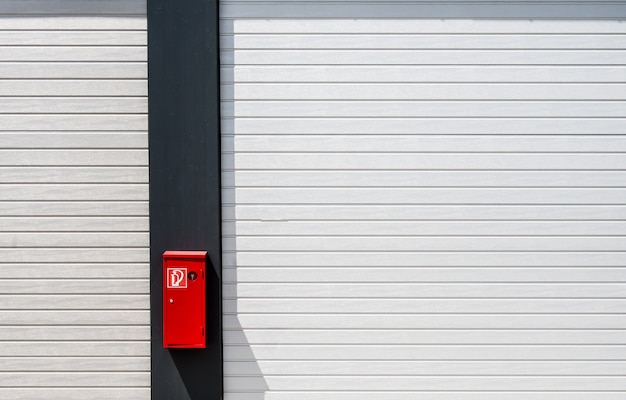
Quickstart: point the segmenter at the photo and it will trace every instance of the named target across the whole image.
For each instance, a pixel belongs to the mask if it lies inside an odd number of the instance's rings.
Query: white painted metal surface
[[[592,400],[617,400],[626,397],[624,293],[626,289],[626,215],[624,183],[626,48],[626,2],[569,1],[433,2],[411,1],[223,1],[221,7],[223,150],[225,400],[233,400]]]
[[[147,103],[146,1],[0,0],[0,399],[150,399],[150,392]]]

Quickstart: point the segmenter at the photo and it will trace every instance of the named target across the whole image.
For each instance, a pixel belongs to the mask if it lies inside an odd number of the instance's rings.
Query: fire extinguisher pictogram
[[[167,268],[167,288],[187,288],[187,268]]]

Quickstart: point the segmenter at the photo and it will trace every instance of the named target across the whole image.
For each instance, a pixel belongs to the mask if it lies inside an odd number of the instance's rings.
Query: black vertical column
[[[148,0],[149,143],[150,163],[151,317],[151,335],[152,399],[204,399],[217,400],[222,398],[221,267],[220,130],[218,0]],[[162,282],[161,255],[166,250],[208,250],[207,303],[207,349],[162,349]]]

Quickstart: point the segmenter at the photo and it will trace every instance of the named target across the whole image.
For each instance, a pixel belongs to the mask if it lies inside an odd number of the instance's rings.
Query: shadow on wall
[[[248,341],[245,330],[239,319],[237,301],[238,297],[237,288],[238,277],[237,270],[236,227],[236,205],[235,146],[235,129],[233,117],[222,117],[221,129],[222,135],[222,189],[223,273],[223,325],[224,355],[224,389],[225,395],[236,393],[245,393],[245,400],[263,400],[269,388],[266,382],[251,345]],[[221,65],[221,87],[222,115],[234,115],[234,101],[235,72],[234,65]],[[222,54],[227,54],[229,58],[233,58],[233,52],[232,45],[227,45],[222,36],[220,45],[222,49]],[[233,20],[221,21],[220,28],[223,32],[233,32]]]
[[[232,393],[246,393],[245,400],[261,400],[265,399],[265,394],[269,389],[259,365],[257,361],[252,348],[247,339],[245,331],[241,325],[237,316],[236,307],[232,308],[228,306],[224,313],[224,390],[225,394]],[[236,300],[227,299],[225,301],[225,306],[231,302],[236,305]]]

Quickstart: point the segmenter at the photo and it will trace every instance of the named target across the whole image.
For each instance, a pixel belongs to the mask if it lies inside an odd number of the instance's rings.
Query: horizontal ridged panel
[[[347,391],[334,392],[330,391],[277,391],[263,396],[264,400],[291,400],[295,394],[301,400],[413,400],[417,395],[422,400],[446,400],[451,398],[458,398],[461,394],[464,400],[500,400],[504,396],[511,400],[533,400],[540,396],[550,396],[550,400],[593,400],[601,397],[605,400],[622,400],[624,392],[609,392],[603,391],[576,393],[569,391],[565,392],[551,391],[533,391],[521,392],[501,391],[491,392],[445,391],[433,392],[411,391],[379,392]],[[259,398],[259,393],[264,393],[264,384],[259,384],[254,391],[246,393],[229,393],[225,396],[225,400],[254,400]]]
[[[147,131],[148,123],[147,115],[135,114],[110,114],[106,115],[98,114],[87,115],[73,114],[62,115],[33,113],[28,115],[0,114],[0,125],[7,131],[76,131]]]
[[[533,2],[514,0],[498,2],[497,7],[488,2],[480,3],[472,0],[454,1],[413,1],[409,0],[395,1],[391,4],[383,2],[364,2],[360,0],[334,0],[321,3],[309,0],[297,0],[277,2],[262,0],[241,1],[237,0],[225,0],[221,7],[220,18],[227,19],[262,18],[274,17],[285,18],[370,18],[487,18],[507,19],[512,18],[550,19],[573,18],[614,18],[625,15],[621,1],[598,2],[585,0],[568,1],[566,8],[561,1],[543,1]]]
[[[49,278],[64,279],[128,279],[145,278],[149,272],[149,266],[147,262],[143,263],[75,263],[69,264],[61,262],[57,263],[36,263],[30,264],[22,263],[14,265],[3,263],[0,269],[0,278],[5,279],[9,278],[18,279],[44,279]],[[88,301],[88,297],[84,299]]]
[[[78,167],[74,168],[68,167],[58,167],[54,168],[46,167],[19,168],[13,167],[0,167],[0,172],[3,176],[3,181],[7,183],[117,183],[148,183],[148,168],[143,166],[138,168],[120,167],[108,167],[100,168]]]
[[[484,361],[499,360],[540,360],[551,361],[560,360],[583,361],[612,360],[619,361],[623,360],[626,353],[626,347],[622,345],[589,346],[585,345],[572,346],[564,345],[482,345],[394,345],[284,345],[261,345],[225,346],[224,351],[225,359],[232,361],[279,360],[290,360],[295,363],[308,360],[368,360],[373,363],[382,360],[401,360],[405,361],[416,360],[449,360],[454,361],[463,360]]]
[[[25,341],[12,341],[0,342],[0,350],[4,357],[81,357],[86,356],[93,357],[97,356],[102,357],[144,357],[150,354],[150,348],[149,338],[139,341],[37,341],[33,342]]]
[[[408,18],[404,19],[397,18],[391,19],[378,18],[358,19],[308,19],[304,18],[292,19],[253,19],[240,18],[231,20],[224,19],[219,27],[222,34],[254,34],[258,36],[265,34],[352,34],[402,34],[414,35],[419,34],[526,34],[621,34],[626,33],[626,28],[620,20],[596,20],[538,19],[529,24],[523,18],[474,20],[469,18],[444,20]],[[476,13],[476,5],[472,4],[465,8],[472,12]],[[409,3],[413,4],[420,3],[415,1],[405,1],[402,5],[406,7]],[[363,8],[363,4],[356,2],[355,6]],[[599,3],[586,1],[599,7]],[[531,5],[525,4],[526,9],[530,9]],[[567,7],[562,7],[561,11],[565,12]],[[516,3],[526,3],[521,0]],[[431,2],[428,6],[433,7]]]
[[[147,112],[147,98],[64,98],[56,97],[34,98],[20,98],[4,97],[0,99],[0,104],[3,114],[91,114],[95,113],[106,114],[122,114],[127,113],[134,114]]]
[[[14,164],[21,166],[31,165],[36,166],[56,166],[63,167],[72,165],[79,166],[97,165],[106,166],[143,166],[145,169],[148,157],[145,150],[133,149],[91,149],[87,150],[79,149],[34,149],[24,150],[21,149],[17,150],[4,150],[0,151],[0,165],[7,166]]]
[[[46,373],[28,372],[16,372],[10,373],[0,372],[0,385],[4,386],[19,387],[96,387],[108,386],[125,387],[149,386],[150,376],[149,372],[82,372],[50,372]]]
[[[329,82],[338,83],[448,83],[453,82],[472,83],[476,82],[493,83],[604,83],[608,82],[623,83],[626,73],[621,66],[599,66],[595,65],[585,66],[572,65],[560,66],[500,66],[476,65],[471,68],[456,66],[435,66],[423,65],[403,66],[399,65],[389,66],[363,66],[359,65],[345,66],[340,65],[326,66],[322,69],[315,66],[253,66],[238,65],[221,69],[221,82],[256,83],[325,83]]]
[[[390,343],[410,345],[437,344],[446,343],[452,345],[486,345],[515,343],[525,345],[578,345],[593,344],[588,330],[582,329],[521,330],[517,329],[465,329],[461,330],[439,329],[363,329],[326,329],[322,331],[314,329],[248,329],[244,332],[239,330],[228,331],[228,345],[244,345],[248,344],[263,345],[307,344],[318,345],[342,344],[349,345],[368,344],[385,345]],[[301,375],[353,375],[354,368],[364,375],[372,375],[385,374],[399,366],[398,375],[422,374],[427,375],[462,375],[471,369],[477,375],[549,375],[623,375],[624,361],[608,362],[604,361],[580,363],[580,370],[563,362],[552,362],[553,366],[521,361],[514,363],[510,362],[497,369],[488,363],[479,362],[471,363],[473,368],[467,370],[468,364],[463,368],[452,363],[448,366],[440,362],[437,369],[430,370],[418,360],[399,362],[375,362],[366,367],[365,362],[330,360],[313,366],[304,363],[290,367],[288,371],[280,371],[280,366],[286,367],[287,362],[277,363],[266,361],[259,361],[262,370],[268,374]],[[603,330],[594,329],[595,340],[602,339],[604,344],[620,345],[625,331],[616,329]],[[226,371],[227,375],[245,375],[247,370],[238,370],[233,366],[232,371]],[[262,368],[268,364],[275,364],[275,368]],[[523,368],[530,363],[536,370]],[[499,369],[508,366],[515,367],[511,370]],[[611,370],[602,371],[602,366]],[[328,368],[326,373],[321,364]],[[252,363],[247,367],[254,367]]]
[[[235,286],[230,284],[224,284],[224,298],[231,298],[317,298],[321,299],[344,298],[506,298],[620,298],[626,288],[626,283],[556,283],[552,282],[524,283],[415,283],[384,282],[386,283],[311,283],[307,284],[285,283],[240,283]],[[260,323],[267,323],[268,317],[264,316],[259,319]],[[460,325],[464,324],[463,318],[456,317]],[[314,325],[317,321],[313,318],[308,321]],[[531,319],[528,324],[535,323]]]
[[[239,49],[243,50],[254,49],[300,49],[304,50],[315,49],[349,49],[370,49],[383,50],[391,48],[399,50],[441,49],[497,49],[501,50],[524,49],[552,49],[557,50],[574,49],[578,50],[589,49],[624,50],[624,36],[614,33],[606,35],[600,34],[535,34],[531,36],[527,34],[517,35],[513,34],[503,35],[467,33],[463,34],[413,34],[408,32],[403,34],[372,35],[364,33],[358,34],[326,34],[320,35],[311,33],[289,34],[251,34],[239,33],[235,36],[223,36],[220,44],[222,49]],[[76,43],[80,43],[71,37],[58,34],[48,39],[52,41]],[[0,33],[0,44],[11,39],[10,35]],[[81,40],[89,40],[88,36]],[[37,39],[33,37],[35,44]]]
[[[61,259],[69,263],[81,263],[98,262],[107,263],[111,262],[132,263],[138,263],[147,262],[148,248],[97,248],[63,248],[59,249],[55,248],[49,249],[32,248],[12,249],[0,249],[3,262],[14,263],[28,263],[45,262],[50,263],[59,262]]]
[[[567,391],[580,391],[592,386],[602,387],[609,391],[624,391],[626,387],[622,384],[622,379],[614,377],[554,377],[548,378],[528,377],[466,377],[394,377],[387,376],[371,377],[322,377],[318,378],[309,376],[301,377],[284,377],[268,376],[262,379],[269,385],[277,390],[357,390],[372,391],[415,390],[424,391],[445,390],[452,386],[462,391],[495,391],[511,390],[516,391],[526,391],[531,390],[548,391],[557,389]],[[225,384],[244,389],[250,385],[254,386],[256,378],[239,377],[237,378],[226,378]]]
[[[41,79],[61,79],[65,80],[82,79],[124,79],[124,82],[118,82],[112,87],[104,88],[100,81],[90,82],[72,81],[72,85],[68,85],[67,82],[58,82],[50,81],[46,82],[16,81],[0,81],[5,88],[27,88],[35,93],[38,86],[49,87],[56,85],[55,90],[64,90],[84,93],[85,87],[93,88],[102,87],[103,92],[98,92],[103,94],[120,86],[128,87],[147,87],[144,81],[141,86],[135,83],[126,81],[132,79],[145,79],[147,75],[147,67],[145,62],[82,62],[42,62],[38,63],[18,62],[2,62],[0,66],[1,77],[6,80]]]
[[[508,299],[497,301],[490,299],[398,299],[376,300],[365,298],[344,299],[340,300],[317,299],[313,300],[297,298],[291,299],[287,302],[275,298],[259,299],[253,299],[241,298],[236,301],[228,300],[224,305],[224,312],[231,314],[238,312],[243,314],[265,312],[292,314],[299,313],[303,314],[316,313],[356,314],[379,313],[401,314],[422,313],[457,313],[470,312],[489,314],[548,314],[561,313],[565,314],[574,313],[619,313],[624,306],[624,301],[620,299],[549,299],[512,300]],[[9,298],[10,304],[20,304],[18,300]],[[65,297],[61,297],[59,303],[64,304]],[[461,334],[459,331],[451,334]]]
[[[31,185],[23,184],[21,185],[4,185],[3,188],[8,192],[0,199],[3,201],[18,201],[22,195],[26,200],[43,201],[47,200],[58,201],[72,200],[87,201],[92,198],[96,200],[118,201],[131,200],[137,201],[142,200],[147,200],[147,189],[140,186],[134,187],[111,184],[102,188],[102,192],[96,194],[97,190],[96,185],[85,184],[85,185],[74,184],[60,185],[53,185],[34,187]]]
[[[626,14],[625,2],[551,1],[458,2],[269,1],[221,1],[222,156],[225,400],[470,399],[620,400],[626,391],[622,377],[624,265],[623,135],[624,29],[619,16]]]
[[[281,266],[316,267],[322,266],[335,267],[387,267],[391,266],[402,267],[429,266],[446,267],[601,267],[622,267],[626,261],[626,253],[622,252],[510,252],[434,252],[430,251],[398,253],[394,252],[318,252],[312,253],[304,251],[298,252],[278,252],[265,251],[261,252],[243,252],[239,253],[225,252],[224,257],[224,266],[229,267],[235,266],[248,267],[277,267]]]
[[[135,185],[113,184],[14,184],[3,184],[0,196],[1,201],[37,200],[41,201],[46,200],[116,200],[120,201],[135,200],[148,200],[148,189],[147,184]]]
[[[222,129],[225,134],[232,134],[236,129],[237,135],[260,134],[294,135],[307,134],[363,135],[367,134],[442,135],[601,135],[620,135],[626,128],[626,121],[621,118],[598,118],[592,119],[570,118],[482,118],[475,117],[455,118],[423,118],[419,119],[387,118],[382,119],[370,118],[304,118],[300,116],[290,116],[281,118],[239,118],[235,120],[223,118]],[[0,120],[6,119],[0,115]]]
[[[429,99],[433,101],[441,101],[453,98],[465,100],[578,100],[622,100],[626,99],[625,90],[626,86],[619,84],[541,84],[498,84],[486,85],[468,84],[464,85],[456,84],[388,84],[351,84],[347,87],[337,84],[239,84],[234,88],[227,86],[222,95],[224,99],[247,100],[263,100],[267,99],[296,101],[303,100],[369,100],[373,99],[384,100],[410,100]]]
[[[572,189],[568,188],[532,189],[505,188],[501,189],[487,188],[388,188],[382,189],[364,188],[301,188],[297,189],[287,188],[272,189],[260,188],[241,188],[231,192],[224,193],[224,202],[232,204],[235,200],[240,204],[386,204],[393,198],[392,204],[608,204],[622,205],[626,199],[626,189],[618,188],[580,188]],[[72,187],[51,186],[49,190],[61,199],[72,196]],[[10,199],[13,193],[17,193],[25,188],[6,185],[8,193],[0,199]],[[101,198],[115,199],[117,187],[111,187],[110,193],[100,193]],[[85,190],[90,190],[89,186],[85,185]],[[137,194],[137,200],[143,199]]]
[[[459,220],[476,222],[487,221],[523,221],[530,220],[553,221],[568,221],[595,220],[614,221],[626,219],[626,206],[620,205],[603,206],[577,205],[488,205],[388,205],[383,206],[367,205],[241,205],[225,205],[222,209],[227,220],[225,225],[230,226],[232,220],[275,221],[335,221],[447,221]]]
[[[445,362],[437,361],[342,361],[304,361],[300,363],[291,365],[288,372],[280,371],[289,362],[283,361],[262,361],[258,367],[252,362],[229,362],[225,364],[225,375],[231,375],[247,371],[251,376],[260,368],[269,375],[333,375],[338,376],[351,375],[351,371],[359,370],[368,375],[380,375],[391,369],[399,371],[403,375],[424,375],[428,376],[447,375],[462,375],[471,370],[475,376],[496,376],[501,375],[503,370],[509,371],[511,376],[520,376],[542,374],[553,374],[563,376],[576,376],[580,374],[587,376],[602,374],[602,370],[611,369],[618,375],[623,374],[626,367],[623,361],[596,361],[576,362],[542,361],[538,362],[528,361],[494,361],[490,362],[470,361]]]
[[[0,319],[2,327],[0,334],[0,397],[15,399],[146,399],[150,397],[149,302],[147,98],[146,1],[0,0],[0,207]]]
[[[5,96],[47,96],[40,99],[19,99],[19,105],[26,104],[39,112],[52,112],[53,110],[47,102],[54,101],[59,101],[59,99],[50,98],[50,96],[116,96],[120,98],[108,99],[126,102],[133,105],[128,110],[116,111],[120,113],[144,112],[147,108],[146,99],[127,99],[132,96],[147,96],[147,87],[145,81],[141,79],[117,80],[112,79],[72,81],[68,79],[42,80],[9,79],[0,82],[0,89]],[[70,113],[72,102],[81,101],[86,102],[85,108],[79,112],[87,112],[90,101],[97,106],[107,106],[106,99],[84,99],[68,98],[63,100],[66,104],[59,104],[58,107],[63,106],[67,108],[66,112]],[[16,112],[7,107],[16,101],[9,98],[3,102],[3,113]],[[16,65],[16,69],[22,67]],[[17,107],[18,103],[12,106]],[[99,73],[103,75],[107,73]]]
[[[2,371],[14,371],[18,370],[25,371],[96,371],[100,370],[119,371],[149,371],[150,367],[150,357],[83,357],[79,358],[65,357],[2,357]]]
[[[340,222],[325,221],[313,222],[287,221],[283,222],[275,221],[242,221],[236,223],[236,233],[241,236],[331,236],[335,235],[356,236],[368,236],[364,231],[368,228],[375,229],[377,236],[412,236],[425,235],[432,236],[455,235],[478,236],[501,235],[533,236],[537,235],[546,236],[555,236],[562,235],[567,236],[624,235],[626,231],[626,222],[619,221],[567,222],[491,222],[483,221],[461,222],[431,222],[421,221],[417,223],[410,221],[394,221]]]
[[[618,153],[605,154],[591,153],[579,154],[557,153],[522,153],[504,154],[495,152],[481,153],[409,153],[389,153],[382,157],[375,153],[295,153],[247,153],[225,154],[221,161],[224,170],[236,163],[236,170],[353,170],[357,171],[396,170],[402,171],[411,170],[570,170],[621,170],[626,167],[626,163],[622,154]],[[244,192],[252,189],[240,189]]]
[[[356,153],[364,152],[373,153],[413,153],[460,152],[471,153],[500,152],[505,153],[528,152],[590,153],[595,152],[606,153],[626,151],[626,142],[623,137],[616,135],[540,135],[479,135],[475,136],[467,135],[356,135],[345,137],[339,137],[335,135],[252,135],[224,138],[225,145],[235,149],[240,153],[288,152],[309,153],[343,153],[347,152]],[[224,153],[225,157],[230,155],[229,151]],[[303,141],[304,136],[307,140]]]
[[[228,328],[236,328],[238,323],[252,329],[314,329],[320,325],[328,329],[481,329],[624,329],[626,325],[626,319],[622,316],[613,314],[601,315],[568,315],[564,316],[549,314],[545,315],[529,314],[523,315],[489,314],[485,315],[477,314],[437,314],[433,313],[419,314],[365,314],[353,315],[349,314],[277,315],[266,314],[248,315],[240,312],[237,318],[237,323],[232,322],[233,318],[228,316],[224,318],[224,325]],[[71,317],[71,315],[54,315],[49,318],[55,321]],[[7,311],[7,319],[12,316]]]
[[[536,50],[478,50],[474,51],[454,50],[386,50],[381,54],[380,50],[351,50],[344,50],[236,50],[232,52],[224,52],[220,55],[223,64],[252,65],[367,65],[518,65],[522,64],[535,65],[620,65],[626,63],[626,51],[622,50],[601,51],[597,50],[556,50],[552,51]],[[33,48],[27,52],[7,51],[0,60],[12,61],[23,58],[36,60],[46,53]],[[133,50],[105,51],[103,48],[103,52],[96,60],[112,60],[118,54],[126,54],[131,60],[136,61],[139,54]],[[65,60],[69,59],[79,61],[87,55],[87,51],[73,55],[59,47],[59,54],[55,56],[54,60]],[[3,52],[10,48],[0,48]]]
[[[347,252],[363,251],[368,252],[408,252],[431,251],[473,251],[477,252],[498,251],[626,251],[624,237],[548,237],[536,236],[531,238],[523,237],[500,237],[496,236],[476,237],[450,237],[444,241],[436,237],[373,237],[355,236],[305,237],[244,237],[240,236],[235,240],[224,240],[224,250],[229,251],[262,251],[269,248],[274,251]],[[16,247],[20,247],[20,243],[28,244],[28,237],[21,237],[17,235],[11,235],[11,240],[16,243]],[[128,244],[130,246],[140,240],[130,236]],[[86,246],[90,245],[86,237],[83,241],[73,240]],[[68,237],[68,242],[73,244],[72,237]],[[109,239],[109,243],[118,243]],[[58,243],[53,240],[49,239],[53,243]]]
[[[103,148],[110,149],[145,149],[148,141],[147,132],[67,132],[63,131],[57,132],[6,132],[0,132],[0,143],[3,148],[9,148],[13,149],[11,153],[3,152],[3,158],[8,157],[19,149],[32,149],[31,151],[38,149],[63,149],[67,152],[70,149],[81,149],[87,147],[94,149],[99,149]],[[38,153],[38,158],[43,156],[44,153]],[[25,162],[23,154],[20,163]]]
[[[327,268],[323,265],[316,267],[240,267],[236,269],[226,269],[224,279],[228,283],[353,283],[368,282],[373,283],[388,282],[393,283],[398,281],[431,283],[442,282],[493,282],[497,283],[510,282],[615,282],[626,282],[626,276],[621,268],[607,267],[560,267],[556,268],[534,267],[455,267],[386,267],[382,277],[379,268],[371,267],[349,267],[343,268],[337,267]],[[327,301],[322,301],[319,307],[324,307]],[[575,303],[581,308],[583,303]],[[268,305],[273,303],[258,303]]]
[[[113,31],[113,30],[101,32],[97,31],[86,31],[54,30],[50,31],[40,30],[35,31],[13,30],[4,30],[0,23],[0,46],[82,46],[88,45],[97,46],[141,46],[145,45],[147,38],[145,31]]]
[[[114,398],[118,398],[128,400],[142,400],[150,397],[150,387],[134,388],[61,388],[47,388],[0,388],[0,396],[17,400],[25,400],[45,397],[47,400],[54,400],[83,399],[88,398],[94,400],[109,400]]]
[[[236,181],[239,187],[382,187],[396,188],[401,187],[449,187],[453,186],[472,187],[496,187],[500,188],[511,187],[517,188],[524,187],[621,187],[626,173],[619,171],[573,171],[569,172],[557,171],[502,171],[498,173],[491,171],[486,172],[480,171],[412,171],[400,170],[391,175],[387,172],[378,171],[241,171],[234,173],[225,173],[221,176],[224,187],[234,186]]]
[[[287,115],[302,117],[338,118],[366,118],[375,114],[380,120],[388,117],[409,119],[446,117],[453,118],[479,117],[490,118],[523,117],[538,118],[545,117],[568,118],[596,117],[619,118],[626,116],[624,102],[590,102],[574,101],[552,102],[543,101],[531,102],[502,102],[494,101],[478,102],[456,101],[394,101],[384,102],[366,101],[358,102],[344,101],[340,103],[307,101],[300,102],[282,101],[269,101],[261,103],[241,100],[232,105],[227,102],[222,103],[222,114],[226,117],[256,118],[260,117],[277,118]]]
[[[1,310],[11,310],[32,309],[34,304],[38,304],[40,309],[71,310],[93,310],[97,309],[106,310],[140,309],[145,310],[149,309],[149,299],[147,295],[121,295],[117,294],[113,295],[60,295],[56,296],[34,295],[25,295],[0,295],[2,301]]]
[[[24,325],[22,326],[3,326],[0,340],[13,341],[33,340],[38,341],[79,341],[83,340],[96,341],[133,341],[144,340],[150,329],[144,326],[125,325],[121,326],[110,326],[84,325],[72,327],[66,326],[50,326]],[[26,359],[19,359],[13,366],[3,360],[3,367],[5,371],[18,370],[35,370],[46,371],[45,365],[39,360]],[[63,365],[52,359],[49,363],[51,370],[92,370],[99,360],[93,360],[92,364],[82,365],[78,359],[74,363]],[[128,368],[122,366],[118,360],[112,360],[117,370],[128,370],[139,369],[138,364],[146,365],[140,360],[130,360]],[[19,367],[15,364],[31,365],[31,368]],[[102,359],[101,366],[107,365],[109,360]],[[149,362],[147,369],[144,365],[140,370],[149,370]]]
[[[0,21],[0,30],[16,30],[23,31],[27,34],[36,34],[36,31],[47,30],[61,31],[83,30],[92,30],[113,31],[119,30],[130,31],[145,31],[147,27],[147,21],[144,15],[120,15],[116,12],[120,11],[119,5],[123,2],[127,6],[134,2],[136,7],[145,7],[145,0],[121,1],[117,2],[103,1],[89,3],[79,0],[75,0],[73,5],[67,0],[52,2],[43,0],[36,3],[32,0],[14,0],[10,2],[5,0],[2,4],[3,8],[3,17]],[[72,15],[72,9],[76,11],[76,7],[98,7],[106,6],[107,4],[118,14],[113,18],[109,15],[99,15],[95,9],[91,12]],[[10,13],[19,4],[20,6],[27,5],[34,8],[18,14]],[[47,14],[43,8],[44,4],[54,7],[57,12],[53,17]],[[65,5],[66,11],[61,10]]]
[[[149,236],[147,232],[143,233],[122,233],[118,232],[104,233],[88,233],[84,232],[76,233],[61,233],[57,232],[51,233],[20,233],[0,233],[0,243],[7,243],[10,245],[4,246],[0,244],[0,248],[6,247],[9,248],[33,248],[37,247],[46,248],[54,248],[67,247],[71,248],[80,247],[142,247],[147,247],[149,244]]]
[[[4,212],[0,218],[0,227],[6,232],[58,232],[65,231],[96,232],[100,231],[129,232],[136,231],[147,232],[149,224],[148,218],[144,215],[140,216],[147,205],[147,202],[124,203],[120,202],[95,202],[88,204],[77,203],[77,208],[83,213],[69,214],[68,208],[73,204],[68,202],[5,202],[0,204]],[[98,209],[110,206],[110,213],[98,214]],[[38,206],[42,210],[38,212],[30,211]],[[23,215],[20,217],[5,217],[5,215]],[[120,211],[112,215],[116,210]]]
[[[140,311],[132,310],[116,310],[112,311],[104,310],[89,311],[83,310],[78,311],[70,310],[57,310],[53,311],[47,310],[31,310],[29,312],[19,311],[0,311],[0,316],[2,320],[2,325],[90,325],[101,325],[105,324],[118,325],[128,325],[135,324],[146,325],[150,323],[149,310]]]
[[[53,280],[44,278],[37,279],[33,278],[24,279],[20,278],[15,279],[0,279],[0,285],[3,294],[28,295],[32,294],[39,295],[44,295],[69,294],[76,295],[83,294],[120,295],[131,294],[135,295],[146,294],[148,290],[149,283],[147,278],[138,279],[136,278],[119,279],[111,278],[94,278],[90,279],[86,278],[75,279],[59,278]],[[40,308],[37,303],[31,305],[32,310]],[[92,253],[97,253],[97,250],[92,250]],[[103,295],[102,300],[107,300]],[[123,251],[119,251],[123,257]],[[26,315],[24,318],[32,318]],[[128,305],[124,308],[127,308],[132,305]],[[141,304],[138,300],[137,305]]]
[[[99,46],[95,47],[89,46],[30,46],[26,47],[0,46],[0,62],[40,62],[63,61],[77,61],[81,62],[94,61],[99,62],[104,61],[117,62],[124,61],[141,62],[146,60],[147,55],[146,48],[142,46]]]
[[[135,15],[139,17],[145,16],[145,10],[146,4],[145,0],[100,0],[95,2],[76,0],[57,0],[53,1],[43,0],[3,0],[0,6],[0,14],[7,16],[21,14],[19,15],[40,14],[53,16],[60,15],[90,15],[94,14],[107,15]]]

